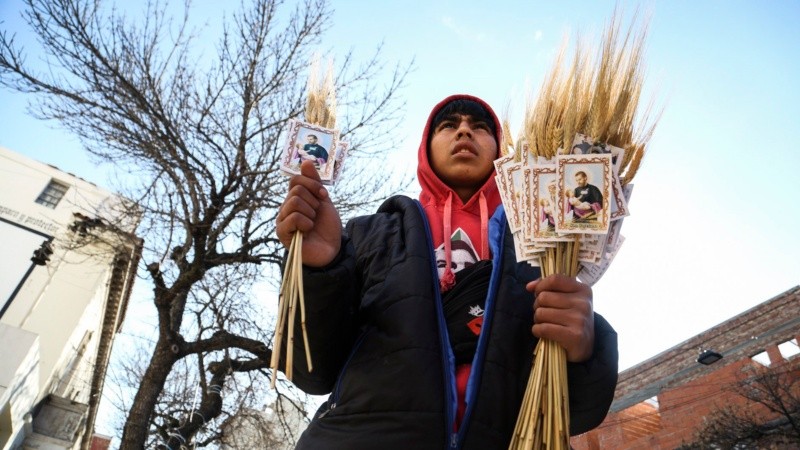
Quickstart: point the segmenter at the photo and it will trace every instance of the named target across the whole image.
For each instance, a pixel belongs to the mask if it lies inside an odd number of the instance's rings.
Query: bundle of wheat
[[[309,371],[313,371],[313,366],[306,328],[302,268],[302,247],[303,235],[298,230],[292,237],[279,294],[278,318],[273,339],[273,349],[270,367],[272,372],[271,387],[275,387],[280,357],[285,338],[286,355],[284,373],[290,381],[293,374],[293,357],[295,325],[297,310],[300,309],[300,326],[304,343],[306,362]],[[338,138],[338,132],[335,128],[336,120],[336,99],[332,75],[332,68],[328,68],[326,77],[320,82],[318,61],[311,68],[308,84],[305,117],[306,124],[316,125],[325,129],[335,136],[334,143]],[[345,152],[347,143],[337,143],[339,148],[330,150],[337,152]],[[341,164],[344,155],[336,157],[336,162]]]
[[[579,43],[567,68],[564,64],[567,45],[563,45],[552,70],[543,83],[537,101],[528,102],[524,123],[514,157],[507,156],[498,160],[498,181],[506,183],[512,193],[521,192],[510,174],[522,171],[530,178],[522,186],[532,186],[520,195],[503,195],[504,205],[522,213],[520,229],[528,231],[515,233],[519,257],[541,267],[542,277],[561,273],[593,285],[608,266],[622,241],[619,231],[622,218],[628,215],[627,202],[633,180],[657,121],[657,114],[652,114],[652,101],[642,114],[639,103],[643,82],[643,50],[648,27],[635,18],[625,34],[620,35],[620,14],[615,13],[603,36],[597,57],[587,51],[587,46]],[[569,449],[569,406],[565,350],[553,341],[541,339],[534,351],[534,361],[510,449]],[[582,196],[588,191],[586,179],[593,176],[597,181],[599,194]],[[577,186],[570,188],[569,176],[576,177]]]

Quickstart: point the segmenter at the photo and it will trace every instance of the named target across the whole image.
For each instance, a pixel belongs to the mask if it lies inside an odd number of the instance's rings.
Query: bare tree
[[[86,149],[101,162],[110,162],[127,185],[123,191],[142,215],[138,234],[144,238],[143,273],[153,285],[153,298],[158,320],[158,334],[128,413],[121,441],[123,450],[160,445],[176,448],[203,435],[206,443],[214,438],[207,424],[228,408],[220,395],[236,380],[263,384],[271,353],[265,325],[246,313],[251,284],[259,279],[258,264],[267,263],[267,273],[276,274],[284,252],[274,234],[274,221],[288,183],[279,170],[282,130],[288,119],[302,116],[307,72],[333,14],[326,0],[305,0],[289,6],[278,0],[252,0],[226,22],[212,58],[196,48],[199,31],[191,27],[188,2],[179,21],[171,20],[168,5],[152,0],[138,22],[97,0],[25,0],[24,19],[38,38],[46,55],[46,67],[29,65],[14,36],[0,30],[0,86],[36,95],[36,117],[57,121],[80,138]],[[336,187],[333,195],[345,217],[373,203],[399,185],[388,185],[379,161],[365,156],[386,153],[386,148],[375,151],[399,121],[402,104],[397,97],[411,64],[386,67],[379,48],[362,63],[349,53],[341,57],[335,67],[341,133],[350,144],[347,183]],[[196,369],[199,394],[187,407],[188,395],[166,398],[163,390],[183,360]]]
[[[198,427],[191,443],[194,448],[228,446],[234,448],[278,448],[278,444],[293,446],[292,438],[297,436],[297,418],[309,416],[307,408],[311,403],[309,396],[295,389],[284,379],[279,379],[277,390],[271,391],[267,381],[268,375],[263,369],[247,372],[232,372],[223,386],[216,385],[214,377],[204,372],[203,361],[204,355],[190,355],[175,364],[154,407],[152,432],[148,436],[145,448],[153,448],[166,441],[182,426],[185,432],[189,427]],[[126,411],[130,408],[129,404],[148,365],[147,345],[139,345],[126,352],[124,357],[116,358],[109,377],[110,388],[106,392],[116,411]],[[247,317],[257,318],[261,313],[248,304],[235,306],[229,305],[222,308],[236,308],[236,318]],[[203,400],[203,396],[211,396],[218,401],[220,413],[210,417],[202,405],[211,403]],[[123,432],[125,416],[116,419],[114,425],[117,432]],[[272,414],[265,413],[278,399],[282,399],[280,404],[286,408],[278,409],[272,406]],[[258,447],[236,446],[249,441],[265,443]],[[231,298],[214,303],[234,303]],[[173,439],[181,442],[182,437],[176,434]],[[284,409],[289,409],[289,414],[284,414]],[[135,339],[145,339],[142,335]]]
[[[223,424],[223,434],[222,438],[223,448],[234,449],[247,449],[256,448],[280,450],[290,450],[294,448],[300,430],[299,426],[301,422],[305,425],[307,420],[302,406],[287,397],[280,396],[265,410],[250,410],[242,409]]]
[[[788,364],[775,369],[747,367],[742,378],[731,391],[745,399],[746,403],[721,408],[706,418],[703,427],[695,433],[695,442],[680,448],[685,450],[704,449],[795,448],[790,446],[800,442],[800,370],[795,362],[793,369]]]

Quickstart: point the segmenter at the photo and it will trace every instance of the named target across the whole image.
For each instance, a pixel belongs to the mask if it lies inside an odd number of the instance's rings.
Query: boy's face
[[[455,114],[446,118],[438,124],[434,130],[429,149],[429,160],[434,173],[446,184],[450,187],[466,202],[484,183],[491,174],[494,168],[493,162],[497,154],[497,144],[488,124],[482,121],[473,121],[472,116]]]

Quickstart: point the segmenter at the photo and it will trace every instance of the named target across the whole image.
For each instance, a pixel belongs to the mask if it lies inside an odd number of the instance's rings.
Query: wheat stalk
[[[509,449],[536,449],[569,450],[569,416],[566,365],[566,351],[553,340],[540,339],[534,351],[534,361],[522,405]],[[576,276],[579,267],[577,256],[578,242],[558,242],[556,247],[547,248],[540,261],[542,275],[546,277],[555,274],[565,274],[572,277]]]
[[[293,374],[295,324],[298,308],[300,313],[300,325],[308,370],[313,371],[311,352],[307,334],[305,304],[302,270],[302,248],[303,236],[302,232],[296,231],[293,236],[288,251],[285,269],[279,293],[278,317],[273,340],[273,350],[270,365],[272,371],[271,388],[275,388],[281,350],[286,337],[286,352],[285,375],[288,380],[292,380]],[[336,98],[334,86],[332,62],[328,64],[327,72],[324,80],[320,81],[319,70],[319,59],[315,58],[312,63],[308,81],[305,117],[306,122],[328,128],[334,128],[336,123]]]
[[[620,14],[616,11],[607,27],[596,57],[586,51],[586,45],[579,41],[568,67],[564,68],[567,43],[562,44],[553,68],[542,84],[538,99],[527,104],[523,133],[533,155],[553,158],[560,148],[569,149],[576,133],[582,133],[602,142],[626,149],[620,168],[620,181],[624,185],[630,182],[638,169],[660,113],[652,115],[652,102],[647,108],[642,125],[635,125],[643,81],[644,42],[647,34],[647,23],[636,29],[636,16],[623,36],[620,32]],[[533,365],[509,450],[550,449],[569,449],[569,405],[565,350],[552,340],[540,339],[534,351]],[[575,278],[580,268],[578,259],[579,235],[575,235],[572,242],[561,242],[544,250],[539,261],[543,278],[558,273]]]

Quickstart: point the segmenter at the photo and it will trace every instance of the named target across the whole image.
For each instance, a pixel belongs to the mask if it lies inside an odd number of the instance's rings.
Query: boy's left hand
[[[549,339],[559,343],[566,351],[568,362],[582,362],[588,360],[592,355],[594,343],[594,322],[592,292],[590,287],[564,275],[553,275],[527,283],[526,289],[534,294],[534,324],[531,331],[536,337]]]

